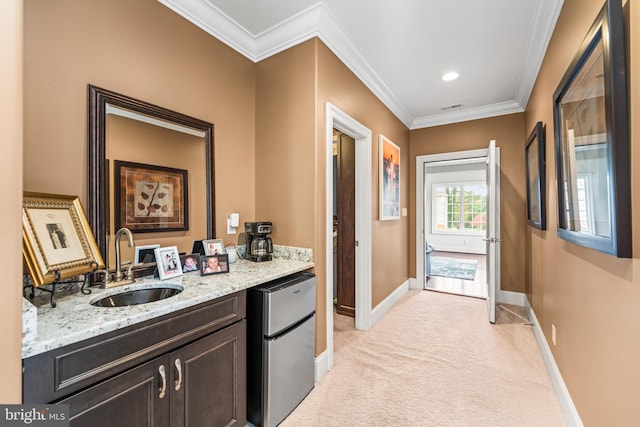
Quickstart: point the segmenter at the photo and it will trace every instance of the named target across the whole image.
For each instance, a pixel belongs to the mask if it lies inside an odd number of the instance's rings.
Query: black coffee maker
[[[252,261],[257,262],[268,261],[272,260],[273,245],[270,237],[266,236],[272,232],[272,222],[245,222],[246,244],[246,253],[245,258]]]

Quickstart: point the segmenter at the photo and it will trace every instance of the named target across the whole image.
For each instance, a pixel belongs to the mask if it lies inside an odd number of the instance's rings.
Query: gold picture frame
[[[52,283],[56,281],[88,273],[104,267],[104,263],[78,197],[65,195],[25,192],[23,196],[23,256],[25,264],[35,287]]]

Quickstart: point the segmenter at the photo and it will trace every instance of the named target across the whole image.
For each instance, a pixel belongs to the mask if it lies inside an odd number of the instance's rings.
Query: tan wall
[[[0,129],[2,129],[3,151],[0,161],[0,178],[5,185],[0,187],[0,198],[3,208],[0,212],[0,234],[2,241],[0,248],[0,267],[3,273],[2,294],[0,301],[0,307],[2,330],[2,344],[0,352],[0,375],[2,382],[0,389],[0,402],[4,404],[14,404],[21,403],[22,395],[21,354],[22,320],[22,305],[21,287],[16,285],[22,281],[22,239],[21,230],[22,182],[23,112],[22,107],[23,55],[22,32],[22,0],[5,0],[0,3],[0,59],[0,91],[3,95],[0,104]]]
[[[381,132],[408,153],[408,131],[356,77],[316,38],[259,63],[257,67],[256,159],[256,215],[274,222],[273,242],[287,245],[312,247],[314,251],[315,272],[317,276],[317,316],[316,353],[320,355],[326,348],[326,325],[325,228],[325,102],[331,102],[372,130],[374,137],[372,154],[373,192],[371,215],[374,220],[372,229],[373,263],[372,303],[374,307],[407,279],[408,220],[405,216],[399,221],[379,222],[377,213],[378,151],[377,136]],[[407,205],[409,189],[407,158],[403,158],[401,182],[403,207]],[[277,229],[279,224],[286,224],[286,228]]]
[[[411,131],[411,159],[413,166],[410,177],[412,185],[415,189],[415,157],[423,155],[487,148],[490,140],[496,140],[496,146],[500,148],[501,163],[500,186],[501,198],[500,202],[501,238],[501,289],[506,291],[525,292],[525,276],[524,272],[525,246],[522,233],[526,223],[526,210],[524,164],[524,147],[527,134],[524,127],[524,114],[520,113],[478,120],[414,130]],[[411,253],[410,258],[410,270],[415,278],[416,273],[415,236],[415,221],[412,221],[409,232]],[[415,212],[416,206],[415,191],[411,192],[410,212]]]
[[[399,220],[379,221],[378,210],[379,155],[378,144],[378,137],[381,133],[401,148],[401,171],[400,175],[401,195],[401,208],[408,206],[410,192],[409,131],[370,91],[319,39],[317,45],[318,54],[317,145],[316,151],[317,163],[317,178],[316,189],[318,204],[316,230],[317,238],[316,253],[324,254],[325,248],[324,240],[326,219],[325,194],[325,148],[326,102],[331,103],[372,131],[372,156],[371,160],[372,182],[372,202],[370,214],[372,221],[371,237],[372,249],[372,309],[409,278],[408,263],[409,243],[408,239],[410,216],[401,217]],[[316,259],[316,271],[324,270],[326,266],[326,259]],[[326,292],[323,288],[321,302],[326,302]]]
[[[230,212],[239,212],[242,220],[255,217],[254,133],[255,121],[255,64],[196,27],[154,0],[129,1],[125,0],[76,2],[71,0],[31,0],[25,3],[25,153],[24,186],[25,190],[79,195],[86,208],[87,180],[87,84],[92,84],[198,118],[214,124],[216,195],[216,235],[227,242],[236,241],[237,235],[226,235],[226,218]]]
[[[530,300],[570,393],[584,424],[588,426],[610,425],[623,426],[637,425],[640,415],[640,407],[637,403],[637,383],[640,377],[640,311],[637,307],[640,296],[640,263],[637,258],[640,242],[640,222],[637,214],[640,210],[640,196],[637,171],[640,167],[640,153],[637,149],[640,137],[640,9],[637,2],[631,2],[631,79],[632,203],[634,214],[633,229],[634,259],[620,259],[558,239],[557,234],[557,201],[552,100],[553,93],[592,23],[604,3],[600,0],[566,0],[526,111],[526,128],[531,129],[536,121],[542,120],[546,123],[548,230],[542,231],[525,228],[527,235],[527,266],[530,272],[531,291]],[[550,342],[552,323],[557,329],[557,346]]]

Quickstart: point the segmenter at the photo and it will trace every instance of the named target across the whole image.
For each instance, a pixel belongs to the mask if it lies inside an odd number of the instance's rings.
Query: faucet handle
[[[103,270],[98,270],[94,273],[101,275],[102,275],[103,281],[103,286],[105,286],[109,284],[111,282],[112,274],[108,269],[101,269]]]
[[[131,264],[126,268],[125,273],[125,279],[128,280],[134,280],[133,273],[133,269],[136,268],[141,267],[146,265],[144,263],[140,263],[134,264],[129,262],[122,265]]]

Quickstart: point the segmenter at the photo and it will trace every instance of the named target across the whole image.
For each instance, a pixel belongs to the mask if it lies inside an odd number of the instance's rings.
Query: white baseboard
[[[549,346],[545,338],[536,316],[527,298],[525,298],[525,306],[527,310],[529,318],[532,324],[534,334],[557,397],[568,427],[584,427],[576,408],[571,398],[554,358]]]
[[[408,292],[409,288],[410,279],[408,279],[395,290],[381,302],[377,306],[373,308],[371,312],[370,323],[370,328],[378,322],[389,310],[397,302]]]
[[[314,374],[314,378],[316,382],[320,380],[329,370],[329,365],[328,367],[329,360],[328,353],[326,349],[324,352],[319,355],[315,357]]]
[[[425,287],[421,284],[420,284],[416,278],[409,278],[409,289],[412,290],[421,290]]]
[[[496,296],[496,302],[499,303],[508,304],[522,307],[526,306],[527,299],[526,294],[518,292],[509,291],[505,291],[499,290]]]

